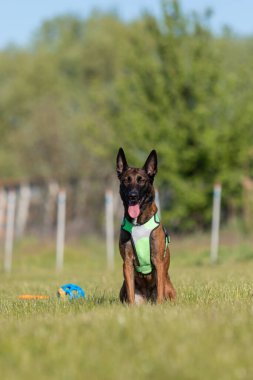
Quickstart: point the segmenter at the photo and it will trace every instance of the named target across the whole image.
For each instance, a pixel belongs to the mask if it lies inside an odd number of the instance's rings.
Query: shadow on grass
[[[102,305],[103,306],[111,305],[116,304],[120,304],[119,297],[114,294],[109,294],[104,292],[100,294],[97,293],[97,291],[93,293],[95,294],[87,297],[87,305],[94,306]]]

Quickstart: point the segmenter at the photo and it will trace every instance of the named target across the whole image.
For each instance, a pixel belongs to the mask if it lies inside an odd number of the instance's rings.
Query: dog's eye
[[[124,181],[125,184],[131,183],[131,177],[129,176],[125,178]]]
[[[143,184],[144,182],[144,178],[140,176],[137,176],[137,183],[139,184]]]

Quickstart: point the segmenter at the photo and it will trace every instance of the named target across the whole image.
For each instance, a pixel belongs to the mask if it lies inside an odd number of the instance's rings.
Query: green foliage
[[[211,193],[214,182],[219,181],[223,186],[223,204],[224,216],[240,212],[242,200],[241,182],[244,175],[252,175],[253,108],[252,77],[253,60],[252,56],[253,40],[237,39],[228,33],[216,38],[208,28],[209,9],[204,17],[195,16],[188,18],[184,15],[178,1],[164,1],[162,5],[163,15],[159,20],[147,14],[132,23],[125,23],[113,15],[94,13],[87,21],[73,16],[59,17],[45,22],[36,33],[29,48],[22,50],[13,48],[1,52],[0,67],[0,163],[1,177],[24,178],[55,178],[63,182],[71,178],[84,177],[91,180],[99,176],[102,181],[112,177],[116,153],[119,146],[124,147],[131,163],[142,165],[150,149],[156,148],[159,156],[159,174],[156,182],[160,190],[165,222],[177,229],[191,230],[199,226],[204,227],[210,222]]]

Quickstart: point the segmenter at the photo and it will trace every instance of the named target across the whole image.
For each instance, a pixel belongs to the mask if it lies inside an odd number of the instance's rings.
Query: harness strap
[[[166,253],[168,245],[170,242],[170,234],[169,236],[168,232],[164,226],[163,228],[165,235],[165,245],[164,258],[166,255]]]

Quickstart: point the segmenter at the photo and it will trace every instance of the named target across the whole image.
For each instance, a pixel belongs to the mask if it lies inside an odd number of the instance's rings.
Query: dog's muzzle
[[[133,190],[129,192],[128,197],[128,202],[129,206],[132,206],[138,203],[138,192],[135,190]]]

